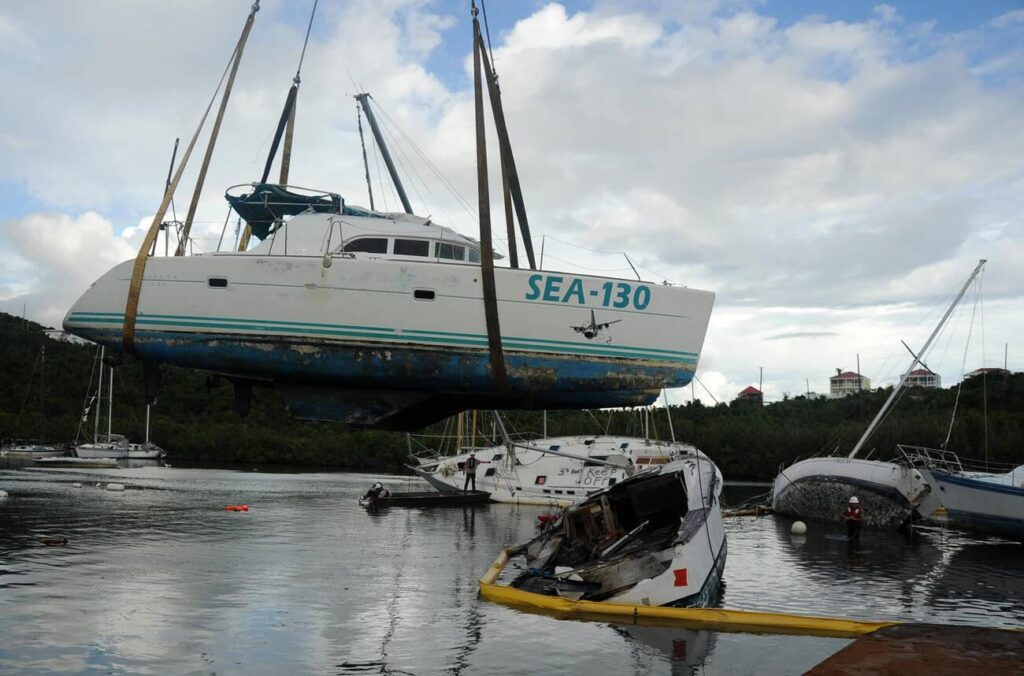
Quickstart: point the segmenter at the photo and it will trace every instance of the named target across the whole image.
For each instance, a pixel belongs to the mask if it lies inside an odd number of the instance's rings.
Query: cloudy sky
[[[767,399],[824,390],[835,368],[860,369],[877,384],[891,383],[908,361],[901,340],[917,348],[979,258],[989,258],[979,301],[973,293],[928,359],[947,385],[958,381],[963,367],[1001,366],[1008,343],[1009,368],[1023,371],[1024,291],[1024,3],[1011,1],[893,3],[743,0],[544,2],[490,2],[488,19],[510,129],[534,233],[544,237],[545,267],[631,276],[621,252],[627,252],[646,277],[712,290],[718,295],[698,375],[715,397],[727,400],[763,375]],[[112,265],[133,255],[160,198],[175,137],[186,143],[214,89],[248,12],[249,0],[0,2],[0,307],[56,327],[77,295]],[[403,0],[321,0],[303,70],[291,183],[341,192],[351,204],[368,204],[352,94],[369,90],[386,118],[415,211],[472,235],[476,229],[469,15],[466,2]],[[226,216],[223,189],[258,178],[298,59],[311,2],[263,0],[242,65],[197,216],[195,249],[214,249]],[[370,158],[377,207],[400,207]],[[195,177],[188,173],[175,205],[183,212]]]

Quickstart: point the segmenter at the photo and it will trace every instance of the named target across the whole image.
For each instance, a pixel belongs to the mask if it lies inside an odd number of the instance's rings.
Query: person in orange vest
[[[845,513],[845,519],[847,527],[847,534],[849,539],[855,539],[859,538],[860,529],[863,521],[863,515],[858,496],[852,496],[849,500]]]

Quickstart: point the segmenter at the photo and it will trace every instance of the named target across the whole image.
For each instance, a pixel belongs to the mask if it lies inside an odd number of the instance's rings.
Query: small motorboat
[[[450,492],[428,491],[414,492],[386,493],[379,496],[365,496],[359,499],[359,505],[371,508],[384,507],[433,507],[485,505],[489,502],[490,494],[484,491]]]

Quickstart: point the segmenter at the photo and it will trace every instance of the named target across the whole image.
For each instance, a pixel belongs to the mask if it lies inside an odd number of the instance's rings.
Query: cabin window
[[[542,475],[536,477],[535,481],[535,485],[544,485],[546,482],[546,476]]]
[[[593,444],[595,441],[594,439],[590,439],[585,441],[584,440],[584,444],[588,446]]]
[[[211,288],[226,288],[228,285],[228,281],[226,278],[218,277],[210,277],[208,280],[208,286]]]
[[[468,261],[475,263],[480,263],[481,261],[479,249],[471,248],[468,251]]]
[[[554,490],[554,494],[561,495],[563,494],[563,491],[561,490]]]
[[[434,300],[436,296],[435,291],[426,289],[416,289],[413,293],[415,299],[420,300],[426,300],[430,301]]]
[[[493,476],[495,473],[496,469],[492,467],[486,469],[484,476]]]
[[[500,453],[496,454],[494,454],[491,459],[491,462],[496,462],[502,459],[503,459],[504,455]]]
[[[386,254],[388,242],[387,238],[370,237],[366,237],[349,241],[345,246],[343,250],[346,252],[361,252],[382,254]]]
[[[554,451],[556,451],[560,449],[560,445],[553,445],[549,447],[549,450]]]
[[[629,444],[628,441],[627,443],[622,443],[619,448],[624,450],[628,448]]]
[[[425,257],[429,256],[430,243],[425,240],[395,239],[394,246],[394,255],[417,256],[421,256]]]
[[[607,460],[608,456],[591,456],[592,460],[585,461],[583,466],[598,466],[605,465]],[[595,461],[606,461],[604,462],[593,462]]]
[[[464,260],[466,248],[460,245],[441,242],[435,244],[435,255],[439,258],[453,260]]]
[[[617,479],[613,477],[608,479],[608,486],[612,486],[616,484]]]

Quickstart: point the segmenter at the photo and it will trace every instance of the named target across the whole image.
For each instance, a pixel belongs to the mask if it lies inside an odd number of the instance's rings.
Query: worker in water
[[[390,492],[384,487],[383,483],[379,481],[374,483],[372,487],[367,492],[363,497],[369,500],[378,499],[389,496]]]
[[[845,519],[847,527],[847,534],[849,539],[858,539],[863,519],[863,515],[858,496],[851,496],[845,510]]]
[[[472,482],[473,491],[476,491],[476,475],[477,467],[483,462],[477,459],[472,451],[464,463],[465,480],[464,485],[464,492],[468,491],[469,486]]]

